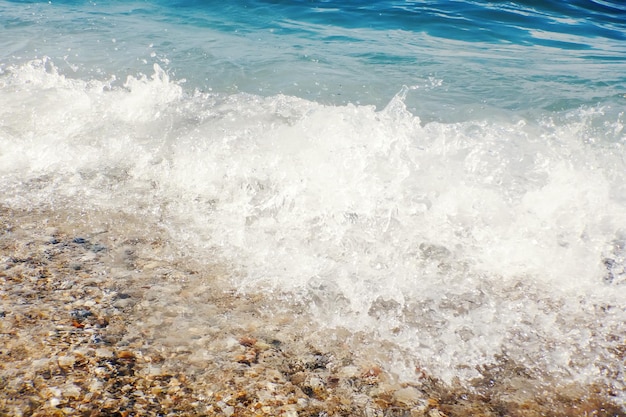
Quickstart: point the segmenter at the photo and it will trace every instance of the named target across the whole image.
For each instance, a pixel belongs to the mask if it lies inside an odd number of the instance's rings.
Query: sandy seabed
[[[583,386],[550,380],[550,375],[540,377],[503,356],[480,370],[482,377],[467,384],[447,384],[416,368],[414,381],[399,383],[386,361],[386,351],[395,347],[345,329],[317,329],[303,305],[289,296],[260,291],[256,294],[239,293],[228,286],[228,266],[210,259],[190,259],[171,246],[167,233],[123,214],[108,215],[55,209],[21,210],[0,206],[0,416],[325,416],[626,416],[614,388],[606,385]],[[626,342],[622,341],[614,353],[626,361]]]

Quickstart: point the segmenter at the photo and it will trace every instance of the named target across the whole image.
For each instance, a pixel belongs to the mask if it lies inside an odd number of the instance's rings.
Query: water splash
[[[594,140],[597,123],[614,124],[613,118],[587,108],[545,118],[478,119],[461,123],[424,123],[405,108],[406,95],[414,89],[404,87],[381,112],[372,106],[331,106],[283,95],[264,97],[245,94],[226,95],[187,91],[157,65],[152,76],[129,76],[122,87],[110,80],[78,80],[62,75],[45,59],[6,69],[0,80],[0,151],[1,189],[5,204],[18,206],[47,205],[129,213],[168,230],[180,251],[198,257],[217,256],[233,265],[232,285],[241,291],[269,291],[294,294],[323,325],[373,333],[395,344],[402,353],[397,372],[411,374],[417,364],[448,380],[477,377],[476,367],[503,353],[536,369],[580,380],[599,376],[598,359],[615,364],[607,339],[623,335],[623,292],[623,227],[625,220],[623,140]]]

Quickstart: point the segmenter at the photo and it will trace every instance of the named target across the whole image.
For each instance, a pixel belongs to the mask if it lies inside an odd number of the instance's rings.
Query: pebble
[[[304,383],[306,379],[307,375],[305,372],[297,372],[291,376],[291,383],[295,385],[300,385]]]
[[[76,310],[72,310],[70,314],[72,318],[82,320],[93,315],[94,314],[90,311],[85,309],[74,309]]]
[[[81,390],[80,389],[77,385],[71,383],[66,385],[62,388],[62,393],[64,397],[76,399],[80,398],[81,394]]]
[[[107,247],[101,244],[97,243],[95,244],[93,244],[90,249],[92,252],[97,253],[108,250],[107,249]]]
[[[48,236],[56,236],[59,232],[57,228],[55,227],[48,227],[44,228],[44,234]]]
[[[49,361],[48,358],[43,358],[35,360],[34,360],[31,362],[32,366],[35,370],[40,370],[48,366],[49,365]]]
[[[129,351],[121,351],[119,352],[118,353],[118,358],[123,359],[130,360],[135,359],[135,356],[133,352]]]
[[[324,383],[321,378],[320,378],[316,376],[312,376],[307,381],[309,386],[314,389],[320,389],[324,388]]]
[[[73,356],[59,356],[57,359],[58,365],[63,368],[68,368],[73,367],[77,359]]]
[[[133,299],[127,298],[123,298],[115,301],[113,304],[114,307],[120,309],[124,309],[133,305],[134,303]]]
[[[355,377],[360,374],[360,369],[356,366],[347,366],[340,368],[337,373],[337,375],[341,378],[351,378]]]
[[[105,358],[111,358],[114,356],[112,351],[110,349],[106,348],[102,347],[104,348],[99,348],[95,350],[95,353],[96,357]]]
[[[419,403],[422,398],[421,392],[417,389],[411,386],[399,389],[394,393],[394,400],[399,403],[403,404],[407,406],[411,406]]]
[[[103,388],[104,384],[103,382],[97,379],[93,379],[89,385],[89,391],[92,392],[97,392],[101,390]]]
[[[147,367],[147,374],[151,376],[159,376],[163,374],[162,369],[160,366],[151,365]]]

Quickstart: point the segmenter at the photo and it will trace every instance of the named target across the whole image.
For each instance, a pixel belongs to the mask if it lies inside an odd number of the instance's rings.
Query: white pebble
[[[81,392],[80,388],[77,385],[73,384],[69,384],[63,387],[63,396],[69,398],[77,399],[80,398]]]
[[[97,348],[95,352],[96,357],[105,358],[109,358],[113,357],[113,352],[110,350],[106,348]]]
[[[421,400],[421,395],[420,391],[413,387],[407,387],[397,390],[394,394],[394,399],[398,402],[407,405],[412,405],[417,403]]]
[[[67,368],[71,367],[75,364],[76,360],[74,356],[59,356],[58,359],[58,365],[63,368]]]

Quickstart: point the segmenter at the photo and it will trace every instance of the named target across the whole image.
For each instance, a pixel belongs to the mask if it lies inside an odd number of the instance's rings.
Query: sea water
[[[392,343],[399,353],[388,355],[396,372],[409,380],[416,365],[447,381],[476,377],[478,368],[502,354],[529,367],[569,381],[610,383],[624,396],[624,362],[616,352],[626,337],[626,9],[619,1],[596,0],[531,2],[302,0],[182,1],[1,1],[0,6],[0,204],[18,208],[70,209],[74,212],[123,213],[141,218],[149,226],[168,230],[181,255],[217,260],[230,266],[229,285],[243,293],[281,294],[306,306],[312,327],[344,328]]]

